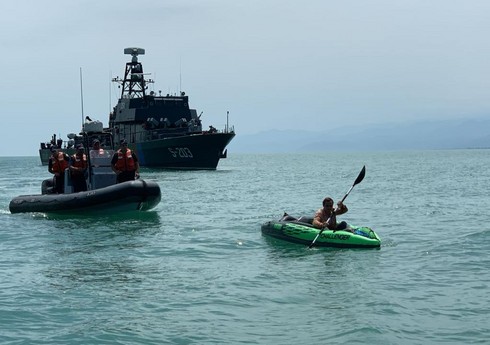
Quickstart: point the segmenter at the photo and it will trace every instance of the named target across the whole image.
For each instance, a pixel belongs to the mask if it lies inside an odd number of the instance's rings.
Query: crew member
[[[73,190],[75,193],[87,190],[86,176],[88,164],[86,155],[84,152],[84,148],[82,144],[77,147],[77,151],[71,158],[71,163],[70,167],[71,179],[73,187]]]
[[[116,173],[117,177],[117,183],[134,180],[139,177],[139,165],[137,157],[134,152],[133,152],[128,148],[128,144],[124,138],[120,142],[120,149],[114,153],[111,162],[112,170]]]
[[[110,154],[102,148],[99,140],[97,139],[95,139],[92,144],[92,148],[90,151],[90,158],[97,158],[104,157],[108,157]]]
[[[51,149],[52,154],[49,160],[48,165],[48,171],[54,175],[53,179],[54,187],[55,192],[61,194],[64,192],[64,172],[69,166],[69,156],[55,146],[52,146]]]

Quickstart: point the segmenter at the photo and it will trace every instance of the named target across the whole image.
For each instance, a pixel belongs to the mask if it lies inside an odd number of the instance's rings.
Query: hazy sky
[[[2,2],[2,18],[0,22],[0,42],[2,57],[0,156],[36,155],[40,142],[48,140],[54,132],[65,139],[68,132],[79,132],[81,125],[80,67],[82,68],[84,113],[107,124],[108,114],[120,91],[110,83],[111,77],[122,76],[125,64],[131,57],[122,53],[125,47],[142,47],[147,53],[139,58],[145,70],[155,81],[154,90],[174,94],[182,88],[190,97],[190,106],[203,113],[203,124],[223,128],[226,122],[226,111],[230,111],[230,123],[239,135],[271,129],[294,129],[321,130],[345,125],[487,116],[490,112],[490,0],[315,0],[311,1],[263,0],[215,0],[211,1],[183,0],[132,0],[56,1],[23,0]]]

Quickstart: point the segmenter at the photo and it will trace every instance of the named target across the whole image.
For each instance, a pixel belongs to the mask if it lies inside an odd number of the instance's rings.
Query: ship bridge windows
[[[171,106],[178,107],[188,107],[187,97],[182,97],[162,96],[151,96],[151,94],[149,98],[153,100],[158,106],[162,106],[162,105],[167,107]]]

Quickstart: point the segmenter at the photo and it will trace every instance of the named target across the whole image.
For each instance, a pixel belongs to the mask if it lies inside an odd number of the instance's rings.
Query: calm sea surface
[[[228,159],[221,161],[217,171],[173,171],[142,169],[142,178],[158,181],[162,189],[162,201],[154,211],[140,214],[98,216],[57,217],[29,214],[9,214],[8,203],[15,195],[39,193],[41,181],[50,176],[37,157],[0,157],[0,344],[490,344],[490,150],[455,150],[447,151],[246,155],[230,153]],[[312,215],[327,194],[338,200],[348,191],[364,164],[367,170],[365,179],[355,187],[345,202],[350,211],[340,219],[374,228],[383,240],[381,250],[368,250],[312,248],[262,237],[260,223],[280,217],[285,210],[292,215]]]

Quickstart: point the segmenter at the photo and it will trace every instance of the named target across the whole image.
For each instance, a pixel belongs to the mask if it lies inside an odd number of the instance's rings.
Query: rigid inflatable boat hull
[[[83,192],[66,194],[53,194],[27,195],[19,196],[11,200],[9,207],[11,213],[24,213],[28,212],[49,213],[80,213],[100,211],[110,212],[131,211],[145,211],[153,208],[161,201],[161,193],[160,188],[156,182],[140,180],[135,180],[113,185],[98,189]]]

